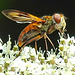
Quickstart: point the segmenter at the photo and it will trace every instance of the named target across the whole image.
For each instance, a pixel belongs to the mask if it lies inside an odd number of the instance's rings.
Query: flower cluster
[[[75,41],[74,37],[71,37],[70,39],[69,34],[67,39],[64,39],[60,34],[60,40],[58,40],[59,45],[59,49],[58,49],[59,51],[57,55],[51,48],[51,52],[48,51],[47,53],[47,57],[46,60],[44,56],[44,52],[42,52],[42,50],[37,51],[37,55],[34,48],[28,47],[27,46],[22,49],[22,51],[20,55],[21,56],[18,56],[19,52],[19,49],[16,43],[15,44],[11,50],[11,46],[12,46],[10,35],[9,37],[9,41],[8,39],[7,43],[3,43],[1,39],[0,40],[0,75],[75,75]]]

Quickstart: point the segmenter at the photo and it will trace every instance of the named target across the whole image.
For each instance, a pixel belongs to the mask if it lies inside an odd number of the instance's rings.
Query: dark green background
[[[9,9],[15,9],[27,12],[37,16],[40,17],[44,15],[50,15],[48,14],[53,15],[55,13],[63,13],[68,19],[66,20],[67,24],[66,30],[67,28],[67,33],[69,33],[71,37],[73,35],[74,37],[75,33],[75,19],[74,21],[75,17],[75,0],[0,0],[0,39],[1,37],[3,41],[6,42],[8,38],[9,33],[10,34],[12,39],[10,40],[14,43],[13,41],[18,39],[18,37],[20,33],[24,28],[27,24],[24,24],[20,25],[22,24],[17,24],[17,23],[10,20],[5,17],[1,12],[2,10]],[[56,31],[50,35],[48,35],[53,42],[55,46],[56,48],[57,46],[57,39],[59,39],[58,32],[59,31]],[[39,39],[38,46],[40,46],[44,49],[45,49],[44,40],[42,40],[44,39],[40,40]],[[50,43],[48,41],[48,45],[50,49],[52,47]],[[30,44],[33,48],[34,46],[34,42]]]

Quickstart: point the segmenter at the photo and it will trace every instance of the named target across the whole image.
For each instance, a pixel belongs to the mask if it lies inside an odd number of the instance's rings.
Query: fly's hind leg
[[[44,33],[45,44],[46,48],[44,55],[45,59],[47,59],[48,55],[47,54],[48,49],[47,40],[46,33]]]
[[[35,49],[37,55],[37,41],[35,41]]]
[[[44,36],[46,48],[44,55],[46,60],[48,56],[47,53],[48,49],[47,40],[47,38],[53,47],[55,51],[55,46],[54,45],[50,39],[46,34],[45,32],[44,35]]]

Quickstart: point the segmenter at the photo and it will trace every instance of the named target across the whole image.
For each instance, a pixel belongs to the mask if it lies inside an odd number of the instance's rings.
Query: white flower
[[[0,75],[5,75],[5,73],[0,73]]]
[[[9,71],[11,72],[6,72],[6,75],[15,75],[15,72]]]
[[[71,64],[71,65],[75,65],[75,57],[72,57],[68,59]]]
[[[50,53],[48,50],[48,56],[46,60],[45,61],[44,53],[41,52],[43,51],[39,51],[39,53],[37,50],[37,55],[35,49],[30,47],[25,46],[23,50],[22,48],[22,51],[20,55],[20,57],[19,55],[16,59],[16,57],[19,53],[18,47],[16,43],[15,45],[12,50],[11,47],[12,43],[11,45],[10,35],[9,37],[9,41],[8,39],[7,43],[5,43],[2,45],[1,41],[0,44],[0,49],[2,49],[3,50],[1,54],[0,52],[0,75],[74,75],[75,73],[75,41],[74,37],[71,37],[70,39],[69,34],[67,39],[66,39],[61,36],[60,35],[59,47],[58,51],[59,49],[59,51],[57,55],[55,54],[57,53],[53,52],[52,48]]]

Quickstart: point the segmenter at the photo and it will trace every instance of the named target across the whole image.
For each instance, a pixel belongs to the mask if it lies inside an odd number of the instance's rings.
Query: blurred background
[[[70,36],[75,36],[75,19],[74,21],[75,17],[75,0],[0,0],[0,38],[2,38],[3,42],[6,42],[8,40],[8,36],[10,33],[12,44],[14,44],[14,40],[16,40],[17,42],[18,38],[18,37],[20,33],[28,24],[18,24],[15,22],[10,20],[4,16],[1,12],[2,10],[9,9],[14,9],[24,11],[34,15],[40,17],[44,15],[53,15],[55,13],[63,13],[67,18],[66,22],[67,24],[67,28],[66,26],[67,32],[65,33],[69,33]],[[50,35],[48,35],[54,44],[56,48],[58,46],[58,42],[57,41],[59,38],[58,31],[56,31]],[[44,39],[42,39],[38,41],[38,48],[41,47],[43,49],[45,49],[45,46]],[[50,50],[52,47],[50,43],[48,41],[48,46]],[[34,47],[34,43],[33,41],[30,45],[29,43],[30,46]]]

